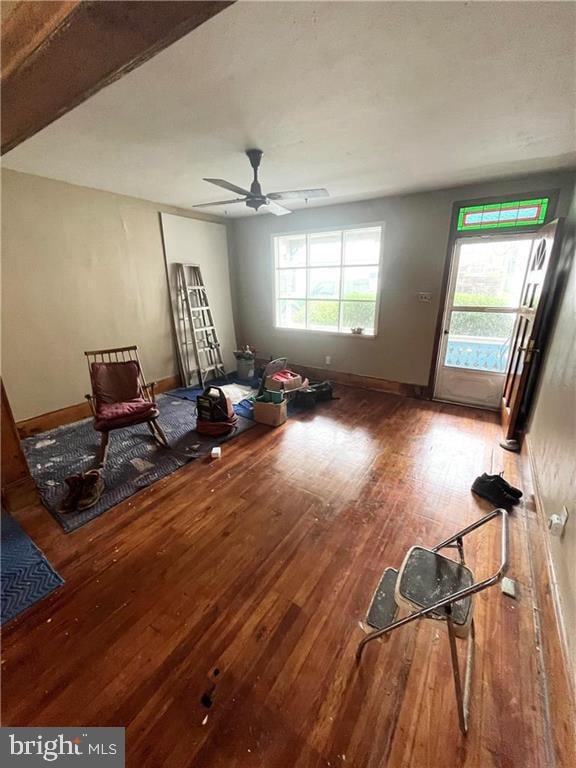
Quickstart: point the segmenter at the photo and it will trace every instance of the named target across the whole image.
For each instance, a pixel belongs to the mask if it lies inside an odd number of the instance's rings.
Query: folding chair
[[[473,595],[500,582],[508,568],[508,517],[505,509],[496,509],[431,549],[415,546],[408,551],[399,570],[391,568],[386,569],[374,595],[365,622],[376,630],[363,638],[358,646],[356,658],[359,664],[366,644],[420,618],[427,618],[445,622],[447,627],[460,728],[463,734],[467,734],[471,678],[473,663],[475,634],[473,616]],[[473,572],[465,563],[463,538],[496,517],[501,517],[501,561],[498,570],[491,576],[479,582],[475,582]],[[468,637],[464,681],[463,685],[461,676],[455,639]],[[440,554],[440,549],[457,548],[459,556],[459,562]],[[406,609],[411,612],[402,618],[396,619],[399,607]]]
[[[93,393],[85,396],[90,405],[94,419],[94,428],[101,433],[101,444],[99,460],[99,466],[103,467],[106,461],[110,431],[139,424],[146,423],[153,437],[161,446],[169,447],[166,437],[158,422],[159,411],[156,405],[154,392],[155,382],[146,383],[142,371],[137,346],[124,347],[91,351],[85,351]]]

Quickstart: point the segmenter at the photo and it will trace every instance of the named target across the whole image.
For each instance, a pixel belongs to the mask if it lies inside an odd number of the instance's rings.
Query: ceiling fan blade
[[[192,207],[196,208],[217,206],[224,205],[233,204],[243,202],[245,202],[245,198],[237,198],[231,200],[221,201],[217,201],[209,203],[193,205]]]
[[[292,211],[278,204],[271,200],[268,200],[266,204],[269,211],[270,212],[277,216],[281,216],[286,215],[292,213]]]
[[[227,181],[222,179],[204,178],[203,180],[230,191],[235,192],[242,195],[251,196],[251,192]]]
[[[324,188],[315,188],[313,189],[293,190],[281,192],[276,192],[267,194],[268,198],[273,200],[294,199],[307,199],[325,197],[329,196],[328,191]]]

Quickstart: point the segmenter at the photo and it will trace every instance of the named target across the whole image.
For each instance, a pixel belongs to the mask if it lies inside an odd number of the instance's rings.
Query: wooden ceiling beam
[[[235,0],[142,0],[138,2],[119,0],[72,0],[61,2],[55,1],[18,2],[3,19],[1,35],[2,62],[1,71],[1,102],[2,108],[1,155],[7,152],[103,88],[142,64],[162,50],[232,4]]]

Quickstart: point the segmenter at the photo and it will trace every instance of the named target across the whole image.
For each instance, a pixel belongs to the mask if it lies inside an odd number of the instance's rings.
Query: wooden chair
[[[154,392],[155,382],[146,383],[142,371],[137,346],[89,351],[85,351],[93,393],[85,396],[90,405],[94,419],[94,428],[101,433],[101,444],[99,460],[99,466],[103,467],[106,460],[111,431],[139,424],[146,423],[154,439],[163,447],[169,447],[167,439],[157,420],[159,415]]]

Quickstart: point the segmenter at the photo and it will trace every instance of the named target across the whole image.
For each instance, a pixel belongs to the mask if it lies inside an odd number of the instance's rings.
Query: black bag
[[[234,411],[231,401],[219,387],[209,386],[196,398],[197,421],[216,422],[226,421],[234,416]]]
[[[329,381],[325,381],[320,383],[311,385],[311,389],[314,391],[315,395],[316,401],[319,402],[329,401],[333,399],[333,389],[332,385]]]
[[[295,401],[296,405],[301,408],[310,409],[315,407],[317,398],[316,397],[316,393],[312,387],[306,389],[301,389],[296,392]]]

